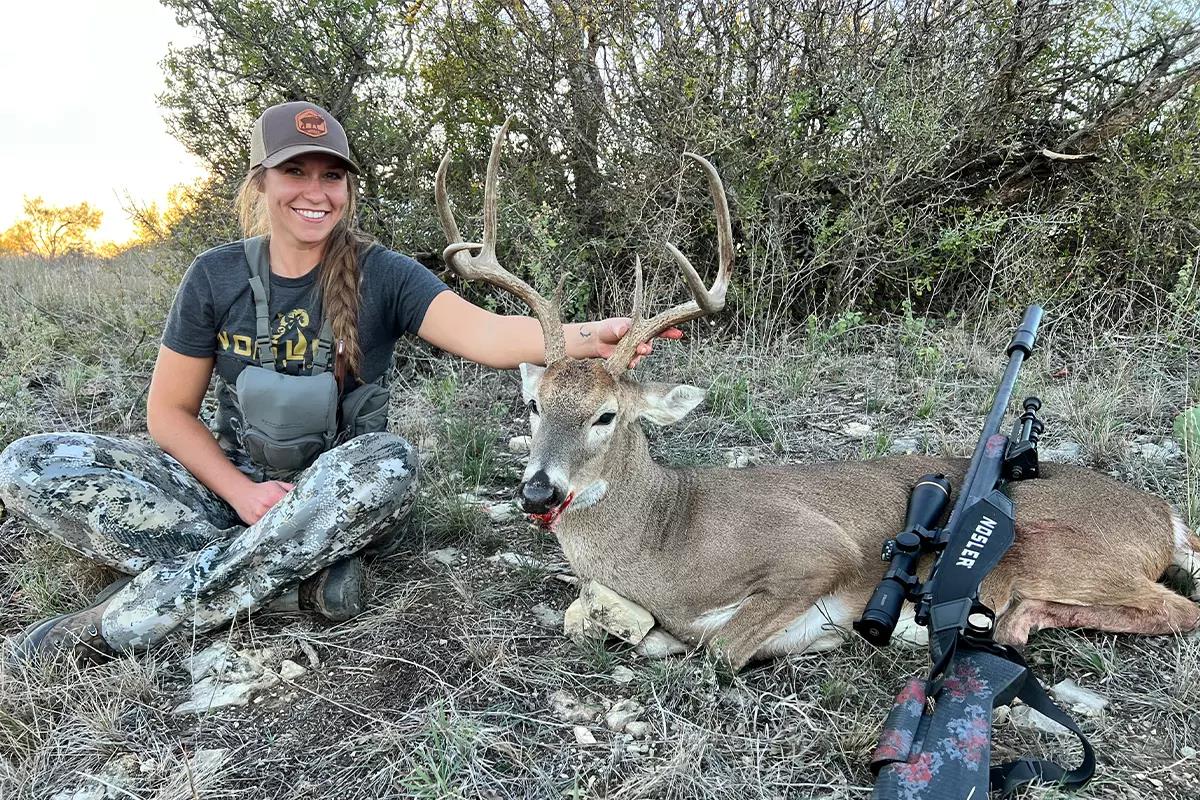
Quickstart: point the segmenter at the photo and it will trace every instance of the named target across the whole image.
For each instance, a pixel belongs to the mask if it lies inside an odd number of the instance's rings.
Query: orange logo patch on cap
[[[295,122],[297,131],[303,134],[314,138],[322,136],[327,133],[327,124],[323,117],[318,113],[311,109],[307,109],[296,115]]]

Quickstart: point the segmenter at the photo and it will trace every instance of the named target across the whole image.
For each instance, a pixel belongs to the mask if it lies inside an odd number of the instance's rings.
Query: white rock
[[[643,657],[654,660],[673,656],[686,654],[689,650],[688,646],[661,628],[655,628],[648,633],[634,650]]]
[[[531,444],[531,436],[514,436],[509,439],[508,444],[508,450],[513,453],[522,454],[530,452]]]
[[[294,680],[308,672],[305,668],[294,661],[285,659],[281,662],[279,672],[280,676],[286,680]]]
[[[615,668],[611,675],[614,681],[619,684],[626,684],[632,681],[635,676],[634,671],[628,667],[623,665]]]
[[[226,707],[247,705],[255,694],[278,683],[280,677],[272,672],[266,672],[257,680],[232,683],[219,682],[213,675],[193,685],[191,697],[173,709],[172,714],[176,715],[193,714],[200,714]]]
[[[184,659],[184,664],[194,682],[202,679],[207,676],[225,672],[228,666],[230,656],[227,643],[223,640],[216,642],[207,648]]]
[[[489,518],[494,522],[500,523],[509,522],[520,518],[521,512],[512,501],[499,503],[484,504],[484,508]]]
[[[624,728],[624,732],[640,739],[645,737],[649,731],[649,723],[638,720],[629,722]]]
[[[920,445],[918,439],[908,438],[899,438],[893,440],[889,448],[889,454],[900,455],[912,454],[918,452]]]
[[[1027,705],[1022,705],[1011,708],[1008,719],[1016,726],[1034,729],[1057,735],[1070,735],[1070,730]]]
[[[605,586],[594,581],[589,581],[583,588],[580,596],[589,619],[613,635],[631,644],[637,645],[654,626],[655,622],[649,611]]]
[[[1068,706],[1071,710],[1083,715],[1092,717],[1102,715],[1109,703],[1107,698],[1091,690],[1081,687],[1070,679],[1065,679],[1051,688],[1056,700],[1062,704]]]
[[[564,612],[539,603],[535,605],[530,609],[538,625],[544,628],[557,631],[563,629],[564,621]]]
[[[872,429],[869,425],[859,422],[851,422],[842,427],[842,434],[853,439],[861,439],[865,438],[873,433]]]
[[[751,448],[735,447],[726,451],[726,463],[729,468],[739,469],[760,464],[762,461],[762,455],[757,451]]]
[[[562,721],[575,724],[589,723],[595,721],[604,710],[601,706],[584,703],[571,693],[564,690],[560,690],[552,693],[549,699],[550,711],[557,718]]]
[[[454,565],[460,560],[461,552],[458,548],[450,547],[430,551],[427,555],[428,559],[435,562],[449,567]]]
[[[597,740],[589,728],[581,725],[576,725],[573,729],[576,742],[581,745],[587,745],[596,744]]]
[[[1180,748],[1179,752],[1181,757],[1188,759],[1194,759],[1197,755],[1197,751],[1195,748],[1185,745]]]
[[[600,639],[604,637],[604,631],[589,618],[585,610],[583,600],[577,597],[564,612],[563,631],[570,638],[577,641],[588,639]]]
[[[608,728],[615,732],[625,732],[626,726],[641,715],[643,708],[639,703],[631,699],[626,699],[618,702],[605,714],[605,722]]]

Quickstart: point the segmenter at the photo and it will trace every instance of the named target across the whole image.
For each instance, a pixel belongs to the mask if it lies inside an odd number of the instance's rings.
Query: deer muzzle
[[[561,504],[565,497],[565,490],[555,485],[544,470],[538,470],[527,480],[521,483],[518,490],[519,497],[522,509],[525,513],[534,514],[544,514]]]

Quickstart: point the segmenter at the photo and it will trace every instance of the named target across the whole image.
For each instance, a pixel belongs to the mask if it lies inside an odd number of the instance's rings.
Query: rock
[[[272,672],[265,672],[258,680],[227,683],[218,680],[216,676],[210,676],[193,685],[191,698],[175,707],[171,713],[175,715],[200,714],[226,707],[247,705],[255,694],[278,683],[280,677]]]
[[[1180,748],[1179,752],[1180,756],[1186,759],[1194,759],[1197,755],[1197,751],[1195,748],[1185,745]]]
[[[649,731],[649,723],[639,720],[630,722],[624,727],[624,732],[638,738],[645,738]]]
[[[749,448],[732,448],[726,451],[726,465],[730,468],[739,469],[760,464],[762,460],[761,454],[754,450]]]
[[[920,445],[918,439],[908,438],[899,438],[893,440],[889,448],[889,454],[900,455],[912,454],[918,452]]]
[[[514,552],[505,552],[492,555],[487,560],[493,563],[512,568],[520,568],[545,569],[547,565],[543,562],[530,556]]]
[[[1159,444],[1152,442],[1145,442],[1130,448],[1149,461],[1162,462],[1168,461],[1178,457],[1181,453],[1181,449],[1175,441],[1168,439]]]
[[[617,701],[605,715],[605,723],[609,729],[615,732],[624,732],[627,725],[641,715],[643,708],[639,703],[631,699]]]
[[[520,518],[522,512],[519,510],[513,502],[496,503],[484,504],[484,509],[488,516],[493,522],[502,523],[509,522]]]
[[[605,586],[593,580],[584,585],[580,596],[589,619],[613,635],[631,644],[637,645],[655,625],[654,617],[645,609]]]
[[[133,776],[140,771],[140,760],[131,754],[122,754],[110,759],[95,776],[85,775],[85,782],[73,787],[59,791],[50,796],[50,800],[115,800],[115,798],[136,797],[124,788],[133,784]]]
[[[1053,686],[1051,690],[1056,700],[1063,705],[1069,706],[1071,710],[1085,716],[1093,717],[1102,715],[1109,703],[1108,699],[1093,691],[1080,686],[1070,679],[1066,679]]]
[[[1081,458],[1083,451],[1082,446],[1076,442],[1068,440],[1057,443],[1054,447],[1048,448],[1039,447],[1039,458],[1047,461],[1064,462],[1071,462]]]
[[[1051,719],[1027,705],[1021,705],[1011,708],[1008,719],[1016,726],[1033,729],[1057,735],[1070,735],[1070,731],[1066,727]]]
[[[634,650],[640,655],[649,659],[660,659],[672,656],[687,654],[689,647],[661,628],[655,628],[648,633]]]
[[[842,427],[842,434],[852,439],[863,439],[874,433],[869,425],[859,422],[851,422]]]
[[[519,454],[526,454],[530,452],[532,436],[514,436],[509,439],[508,444],[508,448],[509,452]]]
[[[283,679],[291,681],[305,674],[308,671],[302,666],[293,661],[285,659],[280,664],[279,674]]]
[[[596,744],[597,740],[589,728],[581,725],[576,725],[573,729],[576,742],[581,745],[589,745]]]
[[[549,699],[550,711],[557,718],[562,721],[575,724],[581,724],[593,722],[603,713],[603,708],[597,705],[585,704],[572,694],[564,690],[560,690],[552,693]]]
[[[541,627],[555,631],[562,630],[564,625],[564,612],[549,607],[543,604],[536,604],[531,609],[537,624]]]
[[[619,684],[626,684],[632,681],[635,676],[635,672],[631,668],[622,665],[615,668],[611,674],[614,681]]]
[[[452,547],[449,547],[431,551],[427,554],[427,558],[430,560],[448,567],[453,566],[459,561],[461,554],[459,549]]]
[[[216,642],[207,648],[184,659],[185,666],[194,683],[207,676],[225,672],[228,666],[230,657],[227,644],[224,640]]]
[[[600,639],[604,637],[604,630],[594,623],[588,616],[581,598],[576,598],[564,612],[563,631],[570,638],[577,641],[588,639]]]
[[[1011,708],[1007,705],[995,707],[993,715],[993,725],[998,726],[1002,725],[1008,721],[1011,713]]]

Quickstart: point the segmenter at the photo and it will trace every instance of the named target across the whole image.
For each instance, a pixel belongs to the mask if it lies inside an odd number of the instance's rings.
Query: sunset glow
[[[163,85],[160,63],[170,42],[185,42],[187,34],[176,25],[173,15],[153,0],[111,0],[102,4],[80,0],[49,0],[38,4],[0,4],[0,28],[8,33],[5,47],[0,49],[0,70],[21,79],[11,81],[0,114],[8,178],[0,189],[0,230],[12,224],[21,214],[23,197],[43,197],[50,205],[71,205],[85,202],[104,211],[103,224],[94,238],[100,242],[124,242],[132,236],[133,224],[121,208],[127,196],[140,205],[164,200],[171,186],[196,179],[202,174],[201,164],[170,136],[155,99]]]

